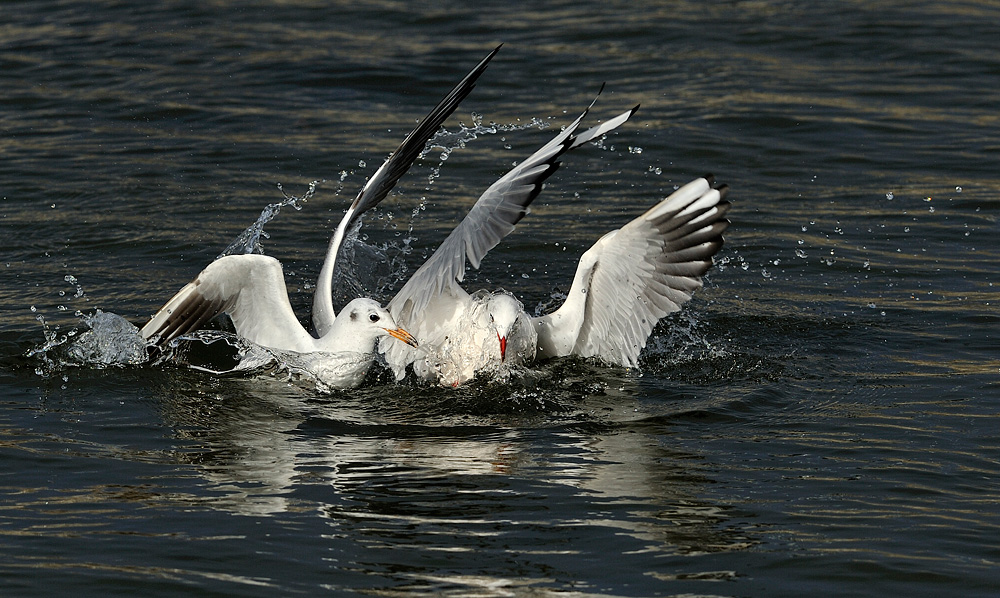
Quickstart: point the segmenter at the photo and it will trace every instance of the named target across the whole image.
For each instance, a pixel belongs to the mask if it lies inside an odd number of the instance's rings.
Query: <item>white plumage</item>
[[[386,309],[373,300],[365,298],[354,299],[346,305],[325,334],[318,338],[311,336],[298,321],[290,305],[280,264],[276,259],[262,255],[234,255],[220,258],[204,269],[195,280],[184,287],[160,309],[141,331],[145,338],[158,344],[198,328],[217,314],[227,313],[240,336],[258,345],[281,351],[310,355],[303,361],[320,382],[332,388],[347,388],[356,386],[363,381],[374,360],[377,339],[384,337],[397,339],[416,347],[416,342],[408,332],[398,326]]]
[[[712,266],[712,256],[723,246],[722,234],[729,224],[724,217],[730,205],[725,200],[727,187],[713,188],[710,176],[689,183],[636,219],[599,239],[580,259],[572,285],[563,305],[552,313],[532,320],[537,332],[539,358],[575,355],[594,357],[625,367],[635,366],[653,328],[661,318],[680,309],[702,285],[701,276]]]

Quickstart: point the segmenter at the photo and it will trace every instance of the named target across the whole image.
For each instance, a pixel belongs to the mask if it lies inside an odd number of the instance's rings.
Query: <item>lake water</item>
[[[994,2],[514,2],[503,8],[447,1],[419,10],[403,2],[8,2],[0,22],[0,594],[6,596],[921,596],[1000,595],[1000,360],[997,349],[1000,209],[1000,7]],[[732,186],[731,227],[704,288],[682,312],[662,321],[634,371],[571,359],[546,363],[506,384],[481,382],[456,390],[395,382],[377,371],[356,391],[327,393],[283,370],[220,377],[179,364],[125,365],[106,348],[73,351],[90,322],[141,324],[284,192],[301,197],[318,180],[315,196],[282,210],[265,228],[264,251],[282,260],[294,305],[304,320],[329,234],[361,184],[423,113],[500,41],[506,45],[446,128],[493,122],[511,128],[427,155],[365,223],[355,268],[344,276],[382,300],[435,248],[484,188],[580,112],[606,82],[593,119],[642,104],[635,117],[603,143],[568,155],[526,219],[468,278],[467,289],[506,287],[534,311],[568,288],[578,256],[602,234],[623,224],[683,183],[708,171]]]

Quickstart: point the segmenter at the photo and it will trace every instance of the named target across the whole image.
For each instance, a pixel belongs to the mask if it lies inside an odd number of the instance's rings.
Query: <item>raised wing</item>
[[[553,313],[533,319],[538,335],[538,358],[546,358],[574,354],[587,357],[594,356],[624,367],[635,366],[640,352],[659,319],[680,309],[702,285],[701,277],[712,265],[712,257],[723,245],[722,233],[730,224],[724,217],[731,205],[725,199],[728,186],[713,187],[713,178],[708,175],[686,185],[633,221],[601,238],[582,256],[566,301]]]
[[[488,64],[502,46],[502,43],[488,55],[451,90],[418,124],[406,137],[397,149],[388,157],[360,191],[343,218],[331,240],[325,262],[320,274],[313,306],[313,321],[318,334],[322,336],[329,330],[335,318],[332,302],[332,282],[337,256],[347,231],[362,214],[383,200],[402,176],[406,173],[423,150],[428,140],[473,89],[478,78],[486,69]]]
[[[543,183],[559,166],[558,158],[568,151],[596,138],[618,127],[634,114],[638,106],[602,124],[577,134],[578,129],[593,104],[549,142],[498,180],[484,192],[461,223],[454,229],[436,251],[414,274],[389,303],[390,312],[401,325],[417,327],[416,320],[432,299],[441,295],[446,289],[459,295],[458,283],[464,279],[466,259],[475,268],[479,267],[483,257],[504,238],[529,211],[528,207],[541,191]]]
[[[296,318],[290,305],[280,263],[270,256],[247,254],[225,256],[212,263],[164,305],[141,330],[143,337],[158,345],[162,345],[183,334],[199,329],[210,319],[223,312],[228,314],[240,336],[259,345],[278,349],[305,353],[315,349],[316,340],[308,334]]]

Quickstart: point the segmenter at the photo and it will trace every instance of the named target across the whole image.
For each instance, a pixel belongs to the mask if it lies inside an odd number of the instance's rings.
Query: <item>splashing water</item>
[[[301,210],[304,203],[313,197],[319,185],[326,181],[320,180],[310,182],[307,192],[300,197],[287,194],[280,183],[277,186],[285,198],[282,201],[267,205],[256,221],[236,238],[218,257],[237,254],[264,254],[261,243],[261,238],[269,238],[268,234],[263,230],[265,225],[274,219],[283,207],[290,206],[297,210]]]
[[[463,148],[470,142],[482,135],[524,130],[531,128],[537,128],[541,130],[548,128],[549,123],[535,117],[525,124],[498,124],[492,121],[486,125],[482,124],[483,115],[476,113],[472,113],[473,124],[470,128],[463,123],[459,123],[459,130],[452,132],[443,127],[429,139],[419,158],[425,158],[434,148],[442,151],[440,158],[441,162],[446,161],[452,152],[457,149]]]
[[[656,363],[658,367],[671,367],[709,359],[726,358],[729,354],[725,347],[713,343],[702,328],[702,324],[695,313],[690,310],[681,310],[670,322],[669,326],[659,326],[666,329],[662,334],[652,334],[642,359],[648,364]]]
[[[69,363],[76,365],[107,366],[139,365],[147,361],[147,343],[137,327],[118,315],[97,310],[94,314],[85,316],[83,322],[89,329],[79,334],[75,341],[68,345],[65,353]]]
[[[120,316],[97,309],[93,314],[83,315],[81,320],[84,330],[76,328],[61,333],[58,326],[50,326],[42,315],[38,314],[35,318],[43,325],[44,343],[26,352],[25,357],[38,359],[42,362],[35,368],[35,373],[43,377],[48,377],[54,372],[66,367],[81,366],[105,367],[116,366],[138,365],[147,361],[147,343],[135,326]]]
[[[274,351],[246,340],[230,332],[219,330],[198,330],[180,336],[170,341],[153,364],[169,363],[217,375],[242,375],[263,371],[276,365],[279,361]]]

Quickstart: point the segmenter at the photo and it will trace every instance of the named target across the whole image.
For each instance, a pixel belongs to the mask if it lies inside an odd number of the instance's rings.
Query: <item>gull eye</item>
[[[376,323],[380,320],[380,316],[377,314],[372,313],[374,314],[370,314],[369,318],[372,323]]]

